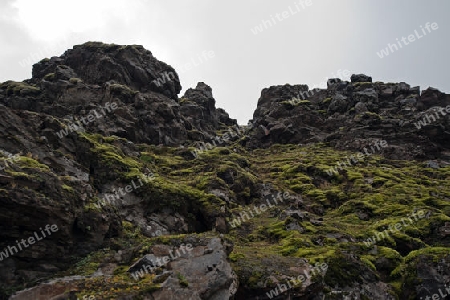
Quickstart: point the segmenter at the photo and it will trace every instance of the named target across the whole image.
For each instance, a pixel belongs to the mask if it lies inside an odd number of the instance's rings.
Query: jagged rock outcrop
[[[32,82],[37,83],[50,74],[54,74],[54,80],[68,80],[71,78],[79,78],[87,84],[98,85],[102,85],[106,82],[113,81],[119,84],[127,86],[132,89],[141,92],[147,92],[151,91],[162,94],[174,100],[177,100],[181,87],[178,75],[172,67],[156,59],[151,52],[138,45],[123,46],[98,42],[90,42],[82,45],[78,45],[67,51],[60,57],[53,57],[50,59],[45,59],[34,65]],[[159,78],[168,79],[164,82],[158,80]],[[169,73],[170,77],[162,77]]]
[[[216,109],[211,87],[201,81],[197,85],[195,89],[188,89],[181,99],[181,106],[180,110],[185,120],[189,138],[193,140],[209,140],[214,136],[210,135],[206,136],[204,135],[218,130],[237,125],[237,121],[233,119],[230,119],[229,115],[222,109]]]
[[[244,144],[250,147],[265,147],[277,143],[305,143],[324,142],[341,149],[360,151],[377,140],[385,139],[389,146],[379,153],[391,158],[427,159],[426,158],[450,157],[450,96],[430,87],[421,94],[419,87],[411,87],[405,83],[392,83],[372,82],[371,77],[361,74],[352,76],[351,82],[346,82],[339,79],[329,79],[327,89],[319,89],[309,90],[306,85],[294,85],[274,86],[263,90],[253,117],[253,128],[250,138]]]
[[[133,142],[160,145],[185,145],[197,140],[202,141],[215,135],[215,130],[224,129],[231,124],[236,124],[223,109],[216,109],[211,88],[203,83],[199,83],[196,89],[189,89],[184,97],[186,101],[179,103],[178,94],[181,89],[178,76],[173,68],[153,57],[151,52],[138,45],[129,46],[111,45],[95,42],[89,42],[66,51],[62,56],[43,60],[33,66],[33,78],[23,82],[6,82],[0,85],[0,103],[13,109],[27,110],[54,116],[60,120],[59,129],[51,128],[58,132],[62,130],[69,136],[72,131],[85,130],[107,136],[114,135],[125,138]],[[45,138],[57,143],[56,134],[47,134]]]

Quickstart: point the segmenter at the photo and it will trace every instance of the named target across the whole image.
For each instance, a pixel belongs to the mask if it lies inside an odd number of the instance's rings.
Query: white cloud
[[[71,32],[79,33],[94,30],[106,26],[109,20],[119,18],[123,21],[130,20],[132,13],[135,13],[132,6],[127,5],[127,2],[120,0],[97,1],[89,0],[64,1],[58,0],[42,0],[38,1],[28,0],[17,0],[13,5],[18,11],[18,19],[28,30],[31,35],[37,40],[50,41],[61,38]]]

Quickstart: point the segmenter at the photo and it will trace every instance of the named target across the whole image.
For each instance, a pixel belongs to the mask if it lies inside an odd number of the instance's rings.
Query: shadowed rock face
[[[304,85],[296,85],[274,86],[263,90],[253,117],[254,126],[246,145],[253,148],[266,147],[276,143],[305,143],[324,142],[341,149],[360,151],[377,140],[386,140],[389,146],[379,153],[391,158],[421,159],[441,157],[449,157],[450,143],[450,115],[446,108],[450,103],[450,96],[430,87],[420,94],[420,87],[411,87],[405,83],[392,83],[372,82],[371,77],[361,74],[352,76],[352,82],[343,82],[338,79],[329,80],[327,89],[310,90]],[[419,129],[419,122],[427,120]],[[443,109],[431,108],[437,106]]]
[[[189,131],[189,138],[193,140],[199,139],[208,141],[212,139],[213,135],[207,133],[215,132],[216,130],[237,125],[236,120],[230,119],[228,114],[222,109],[216,109],[211,87],[201,81],[197,85],[195,89],[188,89],[181,99],[181,106],[180,110],[182,115],[184,116],[186,127]],[[201,136],[195,136],[199,134]]]

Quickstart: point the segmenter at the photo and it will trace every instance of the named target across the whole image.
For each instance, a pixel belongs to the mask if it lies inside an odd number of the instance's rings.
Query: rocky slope
[[[445,293],[450,281],[450,167],[449,158],[450,96],[431,88],[422,92],[404,83],[375,83],[366,75],[354,75],[351,82],[330,79],[327,89],[310,91],[306,85],[276,86],[263,90],[250,126],[239,126],[223,109],[216,109],[212,89],[202,82],[178,98],[181,86],[175,70],[157,59],[141,46],[121,46],[90,42],[66,51],[62,56],[43,60],[33,66],[33,77],[23,82],[0,83],[0,299],[409,299],[423,299],[434,294]]]

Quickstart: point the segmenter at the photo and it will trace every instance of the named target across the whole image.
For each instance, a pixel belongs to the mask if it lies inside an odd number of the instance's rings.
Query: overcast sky
[[[450,38],[450,1],[446,0],[273,0],[181,0],[177,1],[157,0],[0,0],[0,82],[11,80],[20,81],[31,77],[32,64],[45,57],[58,56],[73,45],[91,41],[121,44],[139,44],[151,51],[156,58],[169,64],[179,71],[183,92],[201,80],[212,87],[217,106],[223,108],[242,125],[251,119],[262,89],[269,86],[289,83],[325,87],[326,78],[337,77],[348,79],[348,73],[364,73],[373,77],[374,81],[397,82],[404,81],[414,86],[419,84],[423,90],[431,86],[450,93],[449,69]],[[193,60],[197,66],[187,70],[185,65]]]

